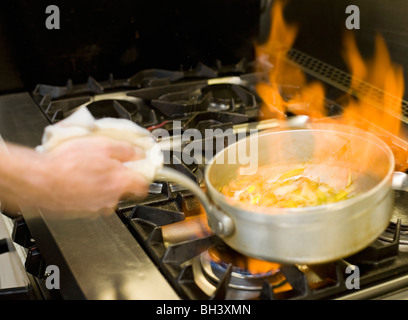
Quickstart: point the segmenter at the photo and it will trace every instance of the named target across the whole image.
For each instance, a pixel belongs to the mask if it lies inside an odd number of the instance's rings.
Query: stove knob
[[[32,246],[33,242],[30,231],[23,217],[18,217],[13,220],[13,223],[12,238],[14,242],[24,247],[24,248],[28,248]]]
[[[0,239],[0,254],[4,253],[9,252],[9,250],[8,239],[6,238],[2,239]]]
[[[42,278],[44,276],[45,272],[45,261],[42,256],[37,246],[33,246],[28,249],[27,256],[25,264],[25,268],[27,272],[38,278]]]

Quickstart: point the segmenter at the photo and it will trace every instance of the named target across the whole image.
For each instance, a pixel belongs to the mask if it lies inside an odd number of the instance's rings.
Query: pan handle
[[[235,229],[234,222],[228,215],[221,211],[217,209],[215,205],[212,205],[206,195],[198,185],[185,175],[174,169],[167,167],[162,167],[159,171],[157,175],[165,178],[169,180],[177,183],[189,189],[199,199],[205,210],[208,218],[208,223],[210,227],[218,236],[225,237],[232,235]]]
[[[392,184],[392,189],[395,190],[404,191],[408,191],[408,174],[402,172],[397,171],[393,173]]]

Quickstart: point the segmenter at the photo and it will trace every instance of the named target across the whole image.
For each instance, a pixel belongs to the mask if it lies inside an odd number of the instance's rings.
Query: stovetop
[[[145,202],[136,205],[131,209],[118,208],[117,212],[128,227],[182,298],[187,299],[317,299],[333,299],[342,297],[390,280],[397,276],[406,275],[408,271],[408,247],[404,242],[407,232],[407,226],[401,224],[401,208],[408,199],[407,193],[396,191],[396,204],[393,211],[392,221],[386,231],[367,248],[354,255],[335,262],[318,265],[286,265],[264,262],[263,270],[251,272],[251,261],[231,249],[204,227],[197,230],[191,221],[203,219],[199,204],[190,193],[184,192],[171,195],[165,202],[158,204]],[[222,252],[221,260],[211,258],[214,250]],[[180,231],[183,226],[191,231]],[[357,277],[359,282],[352,282],[353,277]],[[174,230],[178,231],[177,236],[174,235]]]
[[[205,215],[199,202],[191,192],[176,184],[158,180],[151,184],[148,196],[142,200],[127,198],[119,202],[114,216],[96,221],[55,221],[45,212],[29,209],[14,221],[13,241],[27,249],[26,270],[39,279],[44,279],[44,267],[53,263],[60,266],[64,284],[71,283],[62,293],[63,298],[103,298],[101,291],[121,289],[114,298],[177,298],[191,300],[214,300],[231,299],[238,300],[371,298],[380,296],[407,285],[405,279],[408,275],[408,228],[406,208],[408,194],[396,191],[392,219],[386,231],[371,245],[357,254],[335,262],[319,265],[285,265],[248,259],[231,249],[206,226]],[[208,129],[220,129],[223,135],[229,128],[234,135],[251,127],[261,129],[279,126],[276,121],[259,121],[261,100],[255,89],[255,83],[263,76],[253,71],[253,65],[244,60],[235,65],[210,67],[199,64],[196,69],[183,72],[153,69],[142,71],[127,79],[116,79],[112,76],[106,81],[98,82],[90,76],[88,83],[76,85],[69,81],[62,87],[39,84],[31,94],[34,104],[48,123],[55,123],[68,116],[80,106],[86,106],[96,118],[113,117],[129,119],[155,133],[156,129],[164,129],[173,137],[194,128],[203,133]],[[183,149],[177,151],[165,149],[172,161],[169,165],[185,174],[204,188],[203,173],[205,164],[183,162]],[[138,284],[145,289],[160,284],[164,293],[139,290],[123,293],[123,288]],[[328,97],[326,103],[328,117],[340,113],[342,109]],[[184,146],[194,142],[202,146],[202,152],[208,155],[205,141],[186,141]],[[308,119],[288,114],[288,121],[304,121]],[[254,263],[262,265],[261,270],[252,268]],[[217,151],[214,147],[209,153],[213,155]],[[402,279],[398,286],[394,284],[397,279]],[[84,263],[90,263],[89,268],[83,268]],[[91,271],[99,267],[99,272]]]
[[[105,116],[129,119],[146,128],[152,127],[163,126],[163,122],[178,119],[183,120],[183,126],[192,127],[203,117],[211,119],[211,112],[221,112],[233,122],[246,122],[257,117],[258,113],[259,100],[249,86],[254,85],[255,75],[248,74],[254,67],[244,59],[236,64],[225,66],[220,64],[215,68],[211,68],[203,64],[198,64],[195,69],[186,71],[171,71],[159,69],[152,69],[140,71],[127,79],[114,79],[113,75],[106,81],[98,82],[90,76],[86,84],[73,84],[70,79],[64,87],[38,84],[31,94],[53,124],[66,117],[81,105],[86,105],[93,115],[98,118]],[[208,116],[203,115],[196,118],[191,115],[208,112]],[[245,87],[240,84],[249,85]]]

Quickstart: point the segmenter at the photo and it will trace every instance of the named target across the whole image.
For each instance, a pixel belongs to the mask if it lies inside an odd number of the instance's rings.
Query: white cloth
[[[126,119],[108,118],[95,119],[86,107],[81,107],[68,117],[53,125],[50,125],[45,128],[42,139],[42,144],[35,149],[39,152],[46,152],[54,148],[64,142],[71,139],[88,136],[104,136],[128,142],[137,147],[145,151],[145,157],[139,160],[130,162],[125,162],[124,165],[136,171],[150,181],[153,180],[156,174],[163,164],[163,155],[159,146],[152,138],[149,131]]]

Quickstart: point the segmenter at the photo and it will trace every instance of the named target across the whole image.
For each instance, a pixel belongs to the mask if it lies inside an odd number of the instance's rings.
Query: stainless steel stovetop
[[[394,215],[389,227],[372,245],[356,255],[328,264],[316,266],[292,266],[280,265],[270,272],[250,273],[245,266],[211,260],[211,248],[221,249],[236,260],[236,253],[227,248],[217,236],[207,232],[191,233],[176,239],[167,238],[170,227],[201,215],[200,206],[189,191],[164,181],[155,181],[152,185],[148,197],[142,201],[127,199],[120,202],[113,215],[94,218],[57,219],[52,213],[36,208],[21,208],[21,217],[12,220],[2,215],[1,241],[3,250],[0,257],[13,256],[8,261],[9,269],[19,270],[21,282],[16,281],[12,286],[23,288],[21,298],[64,299],[208,300],[221,299],[369,299],[408,298],[408,249],[406,215],[407,195],[396,192]],[[260,101],[253,87],[259,75],[248,72],[252,65],[242,61],[234,66],[224,66],[222,70],[213,70],[203,65],[187,73],[152,70],[140,73],[124,81],[112,78],[100,84],[91,78],[86,85],[73,85],[69,80],[66,87],[40,85],[31,93],[19,93],[0,97],[0,133],[4,139],[33,147],[39,144],[44,127],[64,118],[80,105],[86,104],[96,117],[110,116],[130,119],[149,129],[162,128],[171,131],[174,120],[179,122],[183,131],[189,128],[232,128],[232,134],[255,127],[261,129],[279,126],[279,122],[273,120],[261,122],[257,119]],[[46,279],[44,271],[47,265],[59,266],[60,274],[60,289],[50,293],[44,286]],[[201,184],[203,168],[198,165],[186,165],[180,161],[170,164]],[[349,287],[349,277],[357,268],[359,272],[359,288]],[[313,69],[313,75],[332,84],[334,90],[342,90],[341,85],[336,85],[335,79],[323,79],[319,72]],[[326,105],[328,112],[338,113],[339,107],[328,98]],[[0,282],[0,292],[6,294],[11,292],[10,286],[2,287]],[[303,121],[305,118],[288,118],[292,121]]]

